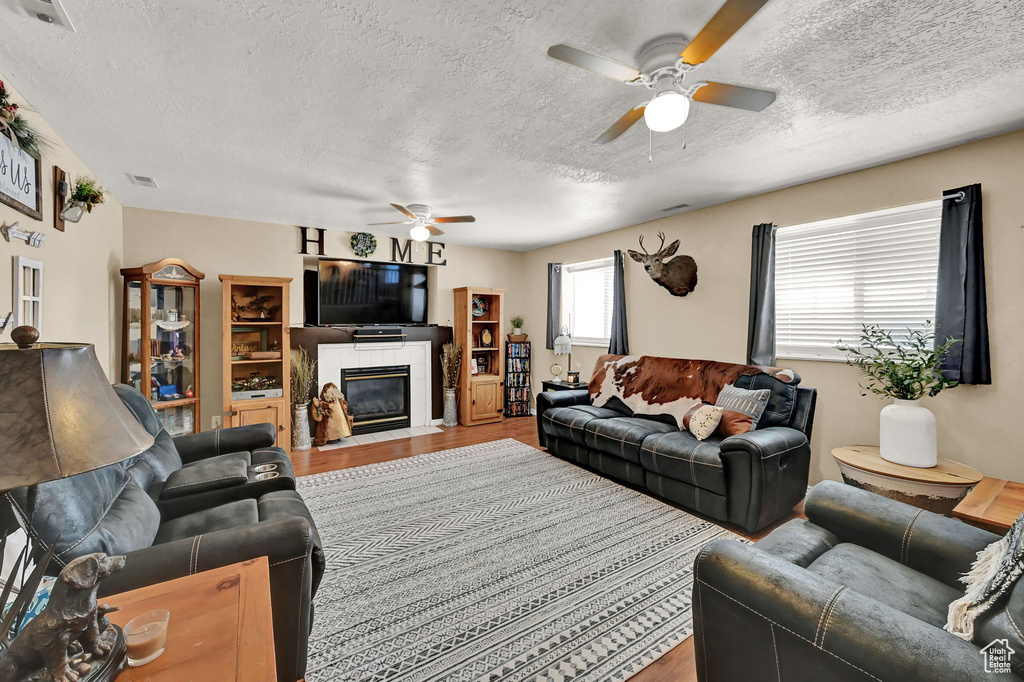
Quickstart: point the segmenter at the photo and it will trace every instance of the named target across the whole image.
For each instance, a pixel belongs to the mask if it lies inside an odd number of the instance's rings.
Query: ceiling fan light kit
[[[655,132],[666,132],[676,129],[686,121],[690,108],[690,100],[682,93],[672,90],[666,90],[655,96],[644,108],[644,119],[649,129]]]
[[[426,241],[432,236],[440,236],[445,233],[436,227],[436,223],[468,223],[475,222],[476,218],[470,215],[442,217],[432,217],[432,208],[424,204],[409,204],[408,207],[393,203],[389,204],[411,220],[379,223],[370,223],[370,225],[413,225],[410,229],[410,238],[418,242]]]
[[[639,53],[640,68],[631,67],[564,45],[556,45],[549,48],[548,55],[556,59],[629,85],[640,85],[656,93],[651,100],[632,109],[595,140],[595,144],[604,144],[619,137],[642,117],[652,132],[667,132],[679,128],[687,120],[691,101],[759,112],[775,100],[774,92],[705,81],[696,82],[684,88],[683,83],[689,73],[708,59],[748,21],[768,0],[726,0],[713,17],[691,41],[680,35],[663,36],[647,43]]]

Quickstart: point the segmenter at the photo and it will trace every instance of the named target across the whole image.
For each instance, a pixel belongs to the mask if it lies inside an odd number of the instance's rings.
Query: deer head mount
[[[654,254],[649,254],[643,244],[643,235],[639,239],[640,248],[643,249],[643,254],[633,250],[628,250],[630,257],[634,260],[644,265],[645,270],[652,280],[676,296],[685,296],[690,292],[694,290],[697,283],[697,265],[693,258],[687,255],[682,255],[669,259],[678,250],[680,243],[678,239],[665,247],[665,234],[659,231],[658,236],[661,241],[659,248]]]

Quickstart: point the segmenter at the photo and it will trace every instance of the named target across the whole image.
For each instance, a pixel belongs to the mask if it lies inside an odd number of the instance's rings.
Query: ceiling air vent
[[[59,26],[73,32],[76,30],[71,21],[60,0],[20,0],[20,4],[28,16],[32,17],[51,25]]]
[[[673,211],[689,207],[689,204],[685,203],[682,203],[677,205],[661,209],[663,213],[666,212]]]
[[[153,177],[138,175],[129,173],[128,176],[131,182],[136,185],[151,188],[158,188],[158,185],[156,181]]]

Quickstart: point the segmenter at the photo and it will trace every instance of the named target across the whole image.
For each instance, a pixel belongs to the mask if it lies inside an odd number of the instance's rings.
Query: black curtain
[[[943,197],[962,194],[962,200],[957,196],[943,200],[939,251],[936,314],[936,343],[940,344],[951,338],[959,340],[951,349],[943,362],[945,376],[965,384],[991,384],[991,374],[987,317],[986,289],[983,246],[982,201],[981,184],[975,184],[945,192]]]
[[[629,350],[626,307],[626,300],[624,284],[624,259],[621,250],[614,250],[613,280],[613,291],[612,314],[609,353],[617,355],[629,355]]]
[[[776,362],[775,339],[775,240],[776,225],[765,223],[753,226],[748,325],[747,356],[747,364],[771,366]]]
[[[561,263],[548,263],[548,290],[546,336],[546,348],[554,351],[554,342],[560,331],[561,280]]]

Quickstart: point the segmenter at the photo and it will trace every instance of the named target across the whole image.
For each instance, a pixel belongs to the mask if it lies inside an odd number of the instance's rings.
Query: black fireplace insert
[[[353,435],[410,427],[410,366],[404,365],[342,369],[339,387],[346,397],[350,414],[354,417]]]

